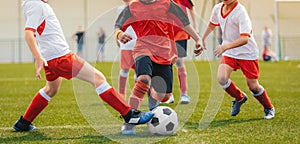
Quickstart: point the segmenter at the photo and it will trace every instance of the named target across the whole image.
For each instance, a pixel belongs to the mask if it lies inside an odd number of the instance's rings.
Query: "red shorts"
[[[120,65],[121,69],[128,69],[132,68],[135,69],[135,62],[133,56],[132,50],[121,50],[121,54],[120,58],[121,56]]]
[[[60,57],[47,61],[48,65],[47,67],[45,66],[44,68],[45,74],[47,81],[53,81],[57,79],[59,77],[63,77],[69,80],[70,79],[78,74],[82,67],[83,67],[84,62],[85,61],[73,53],[71,52],[67,54],[61,57]]]
[[[237,69],[241,69],[241,70],[246,77],[250,79],[257,79],[259,76],[259,71],[258,60],[249,60],[237,59],[225,56],[223,56],[220,63],[222,64],[226,64],[233,68],[236,72]]]

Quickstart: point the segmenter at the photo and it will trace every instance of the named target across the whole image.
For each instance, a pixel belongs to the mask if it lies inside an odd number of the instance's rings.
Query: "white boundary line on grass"
[[[66,125],[64,126],[47,126],[37,127],[37,130],[42,129],[76,129],[89,128],[93,129],[94,128],[88,125],[84,126],[76,126]],[[0,127],[0,130],[8,131],[11,130],[15,130],[11,127]]]
[[[0,78],[0,81],[25,81],[23,80],[30,81],[35,81],[37,80],[33,77],[18,77],[20,78],[16,77],[14,78]]]

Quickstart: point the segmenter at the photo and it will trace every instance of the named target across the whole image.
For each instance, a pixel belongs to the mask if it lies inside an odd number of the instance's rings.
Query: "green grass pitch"
[[[300,136],[300,108],[299,104],[300,100],[300,61],[270,62],[260,62],[260,76],[259,81],[266,89],[276,109],[276,117],[272,120],[263,120],[263,108],[250,94],[245,82],[245,79],[240,71],[232,73],[232,79],[242,90],[248,94],[249,99],[243,106],[239,115],[235,117],[230,116],[231,104],[232,98],[225,93],[223,99],[213,99],[221,104],[212,122],[208,124],[206,128],[201,128],[199,124],[208,103],[211,92],[211,87],[215,80],[211,70],[219,62],[196,61],[198,62],[186,62],[187,65],[195,65],[197,76],[190,74],[188,69],[188,77],[197,79],[189,80],[189,87],[196,83],[200,84],[199,98],[196,102],[193,110],[187,110],[191,115],[173,136],[162,137],[156,136],[121,136],[119,126],[110,128],[118,132],[108,135],[104,134],[86,119],[79,106],[75,96],[75,92],[74,81],[63,80],[61,88],[58,94],[53,98],[48,106],[36,119],[33,123],[38,129],[30,132],[14,132],[11,127],[21,114],[22,115],[30,102],[34,94],[45,84],[44,80],[35,80],[35,72],[33,63],[27,64],[0,64],[0,143],[136,143],[178,143],[182,144],[201,143],[243,143],[247,144],[252,143],[300,143],[299,134]],[[110,83],[118,77],[111,77],[113,63],[101,63],[93,64],[107,76],[107,79]],[[169,106],[173,108],[177,106],[179,92],[178,87],[177,77],[174,77],[174,93],[176,102]],[[94,97],[100,101],[95,101],[95,108],[91,111],[100,112],[104,110],[96,107],[104,103],[95,94]],[[118,119],[118,114],[105,105],[115,118]],[[147,110],[145,104],[140,109]],[[130,80],[131,86],[133,82],[131,73]],[[88,91],[94,91],[91,86]],[[174,76],[177,74],[174,68]],[[157,137],[161,138],[158,140],[154,139]],[[146,135],[147,133],[146,128],[144,128]],[[122,123],[121,118],[119,123]]]

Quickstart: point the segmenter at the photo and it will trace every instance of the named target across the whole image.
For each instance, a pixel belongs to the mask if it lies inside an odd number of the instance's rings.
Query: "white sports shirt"
[[[39,48],[40,51],[42,55],[47,61],[68,54],[70,51],[69,47],[65,39],[62,29],[58,20],[52,8],[46,3],[40,0],[23,0],[22,7],[26,22],[25,25],[25,30],[31,30],[35,32],[36,38]]]
[[[234,41],[240,37],[242,35],[246,35],[250,37],[248,43],[242,46],[227,50],[222,54],[222,56],[226,56],[238,59],[251,60],[255,60],[259,58],[258,48],[252,33],[252,26],[251,21],[246,10],[244,6],[237,2],[232,11],[231,11],[227,14],[223,16],[221,10],[222,12],[223,3],[220,3],[216,5],[213,9],[212,14],[210,19],[210,23],[216,26],[220,26],[222,31],[222,40],[223,40],[222,44],[225,44],[230,43]]]

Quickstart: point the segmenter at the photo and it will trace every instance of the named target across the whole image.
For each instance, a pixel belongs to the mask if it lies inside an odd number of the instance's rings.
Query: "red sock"
[[[187,74],[186,69],[185,67],[181,67],[179,68],[178,69],[178,77],[180,85],[180,90],[181,94],[187,94],[187,86],[188,88],[187,81]]]
[[[146,94],[149,89],[150,86],[140,81],[137,81],[132,91],[132,93],[130,97],[129,102],[130,106],[134,109],[138,109],[139,107],[140,106],[145,94]]]
[[[109,89],[99,95],[102,99],[104,101],[114,108],[117,111],[123,116],[127,114],[131,109],[131,108],[119,95],[113,88],[109,88]]]
[[[127,77],[119,76],[119,85],[118,89],[120,94],[124,94],[125,96],[126,92],[126,89]]]
[[[32,122],[39,114],[48,104],[48,100],[46,100],[39,92],[37,93],[36,94],[32,100],[31,104],[28,107],[23,117],[26,120]]]
[[[241,101],[243,99],[244,95],[242,91],[237,87],[233,81],[227,81],[231,83],[230,84],[226,89],[225,87],[225,90],[227,93],[238,101]]]
[[[172,95],[172,93],[164,94],[156,92],[152,86],[150,89],[150,93],[151,97],[160,102],[165,102],[169,100],[169,99]]]
[[[266,92],[267,91],[263,89],[263,93],[261,95],[257,96],[256,97],[254,93],[254,97],[263,105],[264,109],[269,108],[273,108],[273,106]]]

